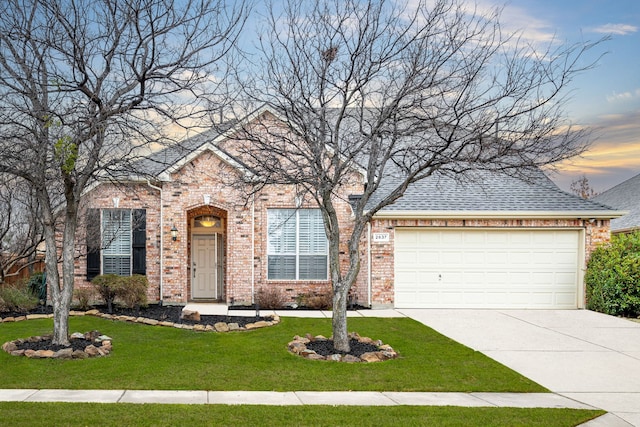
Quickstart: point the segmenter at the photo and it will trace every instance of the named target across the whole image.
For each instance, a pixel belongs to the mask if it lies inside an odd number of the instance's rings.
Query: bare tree
[[[570,191],[580,197],[584,199],[590,199],[598,195],[598,193],[591,186],[587,177],[583,174],[581,177],[571,182],[570,187]]]
[[[500,10],[482,15],[456,0],[421,1],[403,7],[386,0],[301,2],[290,0],[281,15],[272,14],[266,18],[265,30],[259,41],[258,67],[238,78],[248,100],[255,106],[266,103],[285,125],[277,127],[271,119],[242,132],[249,144],[235,144],[243,160],[253,171],[248,182],[256,192],[268,184],[292,184],[315,199],[322,214],[329,245],[330,278],[333,290],[333,333],[335,349],[348,352],[346,307],[348,292],[360,270],[359,244],[368,223],[380,209],[397,201],[411,185],[436,173],[472,180],[474,171],[497,171],[528,179],[532,170],[578,154],[586,148],[585,131],[573,131],[562,110],[570,82],[577,73],[591,67],[582,61],[593,44],[568,46],[552,43],[541,50],[512,34],[506,34],[500,26]],[[335,203],[353,181],[354,174],[361,174],[366,182],[354,207],[355,216],[349,232],[340,229]],[[347,267],[340,268],[340,242],[348,242]]]
[[[222,0],[7,0],[0,16],[0,172],[21,178],[34,190],[40,207],[46,246],[46,269],[54,310],[54,344],[68,344],[68,314],[72,298],[74,275],[74,246],[81,195],[98,176],[127,172],[129,163],[153,143],[162,140],[162,132],[167,126],[192,117],[200,110],[219,61],[233,47],[246,16],[245,4],[237,1],[230,7]],[[56,217],[63,218],[61,229],[56,229]],[[62,278],[58,269],[58,258],[61,264]]]
[[[37,260],[37,248],[42,241],[42,227],[39,218],[39,211],[37,201],[33,193],[25,183],[15,177],[4,176],[0,178],[0,285],[10,274],[15,275],[19,274],[21,269],[32,267]]]

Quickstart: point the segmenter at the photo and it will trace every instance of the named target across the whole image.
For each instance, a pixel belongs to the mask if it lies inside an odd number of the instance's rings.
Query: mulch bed
[[[151,304],[148,306],[137,309],[133,309],[117,306],[113,308],[112,315],[119,315],[139,317],[175,323],[189,324],[214,325],[219,322],[232,323],[237,323],[241,328],[248,324],[263,320],[272,320],[268,317],[258,316],[239,316],[217,315],[200,315],[200,321],[196,322],[181,318],[183,306],[178,306]],[[27,312],[4,312],[0,313],[0,318],[24,316],[30,314],[50,314],[54,312],[52,306],[39,306],[34,309]],[[103,313],[108,313],[107,306],[95,306],[91,308],[97,309]]]

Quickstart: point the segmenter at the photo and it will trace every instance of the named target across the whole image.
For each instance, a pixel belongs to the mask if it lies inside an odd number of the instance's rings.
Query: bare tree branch
[[[346,295],[360,268],[359,243],[366,225],[375,213],[398,200],[411,185],[436,173],[469,180],[476,171],[491,171],[528,179],[542,167],[582,153],[588,142],[586,131],[574,129],[562,110],[573,78],[593,65],[584,58],[598,42],[566,46],[553,42],[541,50],[515,34],[505,34],[500,24],[500,9],[483,16],[457,0],[419,1],[411,6],[383,0],[327,0],[315,2],[288,1],[281,16],[273,13],[266,18],[265,31],[259,40],[260,66],[240,76],[237,87],[242,88],[248,105],[267,105],[278,115],[246,128],[240,137],[248,143],[233,142],[239,156],[254,172],[250,183],[256,190],[270,184],[289,184],[305,190],[316,200],[322,212],[329,241],[330,272],[334,294],[334,336],[336,348],[348,351],[346,331]],[[334,205],[357,174],[364,178],[361,197],[354,206],[355,217],[352,232],[342,237]],[[349,269],[340,270],[339,242],[349,240]]]
[[[233,2],[230,7],[224,0],[96,0],[8,0],[0,18],[0,173],[19,177],[35,191],[40,208],[46,242],[47,272],[54,305],[54,343],[67,343],[67,318],[73,290],[74,244],[79,205],[83,191],[98,177],[127,173],[138,158],[155,144],[170,140],[165,133],[166,124],[192,117],[198,105],[218,102],[211,86],[217,62],[233,48],[247,15],[245,2]],[[58,274],[56,253],[61,253],[62,277]],[[64,217],[62,229],[56,230],[56,217]],[[57,230],[62,236],[60,243],[55,240]]]

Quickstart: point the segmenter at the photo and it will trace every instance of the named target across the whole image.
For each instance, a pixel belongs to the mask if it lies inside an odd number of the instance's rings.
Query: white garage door
[[[433,229],[415,228],[395,229],[395,307],[400,308],[541,308],[568,309],[577,307],[580,249],[579,238],[581,233],[576,230]]]

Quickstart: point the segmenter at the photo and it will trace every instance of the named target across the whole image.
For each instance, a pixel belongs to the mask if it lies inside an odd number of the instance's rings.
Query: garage
[[[584,254],[580,243],[581,231],[574,229],[501,229],[397,228],[395,232],[394,267],[395,272],[394,297],[396,308],[507,308],[530,309],[573,309],[578,307],[580,268]]]

